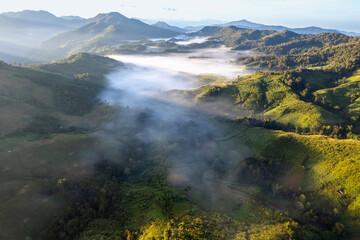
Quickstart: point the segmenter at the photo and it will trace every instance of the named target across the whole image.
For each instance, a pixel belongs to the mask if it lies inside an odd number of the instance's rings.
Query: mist
[[[196,88],[203,84],[197,77],[202,74],[211,74],[224,77],[228,82],[239,76],[248,74],[252,72],[232,62],[234,58],[250,54],[249,52],[236,52],[224,47],[208,49],[196,50],[190,53],[182,54],[154,55],[114,55],[108,56],[121,62],[125,65],[107,76],[108,86],[100,95],[101,100],[113,106],[117,110],[102,127],[97,136],[106,147],[107,158],[116,161],[121,161],[121,149],[127,147],[127,142],[134,139],[153,146],[161,146],[161,156],[166,156],[167,167],[166,172],[167,182],[174,187],[181,189],[187,186],[191,186],[190,196],[204,207],[214,209],[218,207],[223,195],[228,191],[226,186],[218,187],[224,184],[214,179],[231,180],[234,170],[242,160],[253,153],[243,145],[233,144],[232,140],[228,141],[219,141],[230,134],[212,118],[217,114],[195,109],[184,103],[188,99],[182,98],[163,97],[163,93],[173,90],[183,90]],[[216,172],[225,170],[223,175]]]
[[[189,45],[195,43],[199,44],[202,43],[206,42],[208,39],[208,37],[196,37],[194,38],[185,40],[176,42],[175,43],[179,45]]]
[[[109,57],[125,63],[127,68],[142,68],[146,73],[142,75],[141,71],[136,71],[138,76],[145,75],[149,78],[153,78],[152,83],[158,85],[165,85],[164,90],[179,89],[178,85],[179,81],[178,76],[185,74],[193,75],[212,74],[226,77],[230,81],[238,76],[250,74],[252,71],[232,62],[235,58],[254,55],[252,52],[246,51],[233,51],[223,46],[222,47],[196,50],[190,53],[178,53],[163,55],[111,55]],[[129,80],[121,81],[114,81],[110,80],[110,84],[116,85],[120,87],[124,87],[129,85]],[[158,74],[160,73],[169,76],[174,76],[170,78],[158,79]],[[113,74],[126,74],[127,70],[121,69],[120,71]],[[191,88],[195,86],[187,86],[183,85],[180,89]],[[110,74],[109,79],[114,78]],[[171,85],[165,84],[171,81]],[[149,73],[154,72],[154,76]],[[192,42],[191,40],[187,42]],[[132,87],[130,83],[130,88]]]

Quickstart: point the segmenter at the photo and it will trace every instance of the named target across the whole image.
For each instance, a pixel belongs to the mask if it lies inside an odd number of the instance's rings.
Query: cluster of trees
[[[94,220],[108,217],[116,211],[119,211],[122,194],[120,190],[120,182],[124,179],[125,175],[122,169],[117,165],[108,161],[102,161],[95,165],[95,172],[93,177],[85,180],[78,184],[71,185],[67,182],[66,191],[67,195],[73,194],[77,197],[71,196],[77,200],[70,201],[67,209],[54,219],[50,227],[47,231],[42,232],[42,239],[74,239],[83,231],[87,228],[89,223],[93,222]],[[64,185],[64,182],[57,181],[53,187],[58,189],[58,185]],[[121,218],[117,218],[115,222],[118,224],[122,223]],[[48,185],[46,189],[50,189]]]
[[[90,112],[98,101],[97,97],[100,91],[103,89],[105,82],[104,74],[110,72],[113,68],[121,65],[116,61],[111,59],[89,54],[81,53],[69,58],[48,64],[34,65],[33,68],[38,68],[49,72],[31,71],[24,69],[20,74],[43,86],[49,87],[49,88],[54,90],[54,102],[57,109],[66,114],[73,115],[83,115]],[[51,74],[47,72],[56,73],[61,73],[59,74]]]
[[[239,181],[259,184],[271,191],[274,198],[291,201],[299,213],[303,216],[301,221],[303,223],[320,225],[329,229],[332,233],[328,232],[327,237],[335,237],[335,235],[347,235],[344,225],[340,223],[341,219],[339,215],[340,211],[338,208],[319,207],[318,204],[311,204],[317,201],[315,194],[311,192],[308,198],[308,192],[302,189],[301,186],[296,188],[290,188],[278,183],[282,176],[287,174],[289,166],[284,165],[280,159],[261,157],[249,157],[239,164],[237,171],[237,176]]]
[[[261,53],[279,55],[295,54],[304,53],[312,49],[317,49],[323,47],[333,46],[346,43],[355,42],[360,39],[337,33],[323,33],[314,35],[310,34],[299,34],[289,31],[285,31],[279,32],[271,30],[262,30],[242,29],[232,26],[229,27],[207,27],[200,31],[204,36],[211,36],[210,40],[216,41],[237,50],[253,50]]]
[[[238,59],[238,62],[251,67],[274,70],[286,70],[298,68],[308,68],[319,67],[327,71],[331,71],[338,76],[345,76],[358,68],[360,63],[360,46],[358,42],[354,40],[349,42],[338,45],[333,45],[315,48],[314,47],[302,49],[302,53],[292,54],[277,54],[277,52],[269,52],[269,55],[264,56],[244,57]]]
[[[119,155],[121,159],[97,161],[94,165],[94,171],[93,175],[80,182],[70,182],[65,179],[55,179],[46,181],[44,185],[44,194],[60,194],[68,200],[68,207],[60,214],[55,218],[49,228],[42,233],[42,239],[74,239],[79,236],[93,225],[96,231],[101,232],[101,223],[102,219],[107,219],[108,229],[116,239],[126,239],[125,225],[131,217],[131,210],[124,210],[129,200],[130,196],[124,196],[124,182],[140,181],[143,185],[158,186],[162,189],[165,185],[164,178],[159,178],[155,169],[159,167],[148,161],[148,145],[135,138],[129,139],[119,150]],[[171,198],[163,198],[164,211],[171,212]],[[155,171],[150,174],[144,174],[145,169]],[[163,191],[163,195],[166,195],[166,191]],[[170,208],[165,208],[170,204]]]

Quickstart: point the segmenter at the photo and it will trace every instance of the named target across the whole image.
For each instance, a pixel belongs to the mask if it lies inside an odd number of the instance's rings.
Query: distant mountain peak
[[[165,22],[161,21],[159,21],[154,24],[152,24],[152,26],[156,26],[157,27],[169,29],[171,26]]]
[[[9,11],[11,12],[6,12],[3,14],[31,14],[35,13],[37,14],[42,13],[40,14],[54,15],[49,12],[44,10],[22,10],[24,11],[15,12]]]
[[[181,33],[185,33],[187,31],[183,29],[178,27],[172,26],[167,23],[163,21],[159,21],[154,24],[151,25],[153,26],[164,29],[170,30]]]
[[[109,13],[105,13],[97,14],[99,15],[95,16],[95,19],[107,18],[111,18],[124,19],[124,18],[128,19],[128,18],[118,12],[110,12]]]
[[[38,10],[22,10],[24,11],[16,12],[8,12],[1,14],[8,17],[24,19],[30,20],[39,19],[45,19],[43,18],[50,19],[58,18],[56,16],[49,12],[42,10],[36,11]]]
[[[170,25],[163,21],[158,21],[154,24],[152,25],[161,25],[170,26]]]
[[[47,25],[55,25],[59,28],[72,28],[72,26],[75,26],[86,20],[79,17],[76,19],[69,17],[58,17],[49,12],[42,10],[36,11],[38,10],[23,10],[25,11],[15,12],[8,12],[0,14],[0,16],[9,18],[12,21],[20,21],[24,24],[28,24]]]
[[[124,21],[131,20],[118,12],[110,12],[108,13],[101,13],[95,16],[94,18],[88,19],[88,23],[103,23],[108,25],[109,24],[117,24]]]
[[[114,17],[126,17],[118,12],[109,12],[107,15]]]
[[[230,26],[234,26],[239,28],[243,28],[259,30],[274,30],[280,32],[286,30],[297,33],[298,34],[310,34],[329,33],[340,33],[353,36],[357,36],[360,34],[354,33],[346,32],[333,29],[326,29],[314,26],[305,27],[299,28],[292,28],[279,25],[268,25],[257,23],[251,22],[245,19],[240,20],[228,22],[229,23],[219,24],[217,26],[227,27]]]

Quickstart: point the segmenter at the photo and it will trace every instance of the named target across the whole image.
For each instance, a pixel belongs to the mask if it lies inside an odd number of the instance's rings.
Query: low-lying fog
[[[251,54],[247,52],[236,52],[224,47],[198,50],[191,53],[181,54],[177,53],[165,55],[113,55],[109,57],[125,63],[122,67],[107,76],[109,85],[100,97],[105,101],[113,105],[119,105],[123,109],[113,115],[98,134],[99,138],[112,145],[111,149],[120,149],[126,140],[119,140],[119,135],[126,139],[128,130],[132,128],[131,138],[135,137],[144,142],[151,144],[159,142],[167,146],[165,151],[170,165],[167,172],[167,181],[174,186],[181,187],[189,185],[193,188],[193,197],[201,202],[203,197],[212,199],[214,205],[218,204],[216,200],[220,194],[206,180],[211,173],[215,161],[221,160],[225,168],[234,169],[237,162],[249,155],[249,151],[238,145],[232,148],[226,142],[218,143],[215,139],[223,136],[219,126],[210,121],[208,116],[193,109],[185,107],[172,99],[157,98],[159,92],[177,89],[191,89],[201,85],[198,75],[205,74],[212,74],[222,76],[230,81],[238,76],[252,73],[241,66],[232,63],[233,58]],[[112,156],[117,156],[115,151]]]
[[[175,42],[176,44],[181,45],[189,45],[195,43],[203,43],[207,41],[208,37],[194,37],[196,38],[186,39],[180,39],[183,41],[179,41]]]
[[[199,86],[194,80],[196,75],[207,74],[212,74],[226,77],[230,81],[239,76],[249,74],[252,72],[238,65],[231,62],[238,57],[252,55],[247,51],[232,51],[228,48],[224,47],[214,48],[196,50],[191,53],[176,53],[164,55],[114,55],[108,56],[124,63],[126,67],[119,70],[108,76],[112,88],[134,90],[138,92],[149,91],[164,91],[174,89],[187,89]]]

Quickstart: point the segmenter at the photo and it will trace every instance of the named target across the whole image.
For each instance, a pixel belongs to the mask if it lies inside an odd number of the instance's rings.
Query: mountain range
[[[37,46],[42,42],[62,32],[68,31],[82,25],[85,21],[84,19],[76,18],[61,18],[45,11],[33,11],[28,10],[20,12],[9,12],[0,14],[0,59],[8,62],[17,61],[26,61],[28,52],[33,48]]]
[[[351,36],[359,36],[359,33],[343,31],[334,29],[326,29],[314,26],[305,27],[301,28],[291,28],[279,25],[268,25],[251,22],[244,19],[240,20],[223,23],[210,24],[206,25],[202,24],[203,23],[199,21],[197,25],[196,22],[190,22],[194,24],[192,26],[188,25],[179,29],[187,31],[187,32],[192,31],[198,31],[202,29],[207,26],[218,26],[225,27],[234,26],[240,28],[259,30],[274,30],[280,32],[286,30],[294,32],[300,34],[309,34],[332,33],[340,33]],[[169,21],[168,23],[164,22],[158,22],[154,24],[158,27],[168,29],[173,28],[174,30],[180,27],[175,27],[168,24],[175,21]],[[185,22],[178,24],[181,25],[185,25],[188,21],[183,21]]]
[[[143,40],[151,38],[166,38],[173,37],[179,34],[179,32],[154,26],[149,25],[140,21],[140,20],[128,18],[117,12],[112,12],[107,14],[100,14],[93,18],[86,20],[85,24],[75,29],[58,35],[46,41],[41,44],[41,50],[47,49],[45,58],[50,59],[69,56],[67,55],[79,52],[98,52],[100,48],[113,47],[123,41],[136,40]]]
[[[63,58],[76,53],[81,52],[102,53],[111,48],[116,46],[122,42],[132,40],[144,40],[154,38],[169,38],[189,32],[189,28],[180,28],[160,21],[154,24],[150,25],[136,19],[128,18],[117,12],[113,12],[105,14],[100,14],[95,17],[85,21],[82,26],[67,32],[58,35],[46,41],[41,44],[41,51],[45,50],[47,56],[39,54],[43,59],[51,60],[59,57]],[[239,21],[216,25],[221,27],[232,26],[239,28],[247,28],[261,30],[267,30],[282,31],[286,30],[301,34],[317,34],[325,32],[341,33],[335,30],[313,27],[292,29],[281,26],[271,26],[249,22],[245,20]]]
[[[21,45],[33,45],[38,44],[47,39],[59,33],[73,29],[83,24],[87,20],[79,18],[65,18],[57,17],[49,12],[43,11],[34,11],[26,10],[21,12],[9,12],[0,14],[0,31],[1,35],[0,39],[4,41],[4,39],[10,42],[14,43],[18,43]]]
[[[278,25],[267,25],[256,23],[251,22],[244,19],[243,20],[235,21],[230,22],[222,24],[218,24],[217,26],[221,26],[225,27],[230,26],[235,26],[239,28],[245,28],[259,30],[269,30],[282,31],[287,30],[300,34],[317,34],[326,32],[341,33],[347,35],[354,36],[358,36],[359,34],[360,33],[348,32],[332,29],[324,29],[319,27],[313,26],[301,28],[289,28],[284,26]]]
[[[86,19],[76,16],[68,16],[58,17],[46,11],[36,11],[27,10],[19,12],[9,12],[0,14],[0,59],[9,62],[15,61],[22,62],[27,62],[33,60],[33,56],[37,56],[36,61],[47,61],[66,57],[72,54],[80,52],[88,52],[99,53],[124,41],[138,40],[142,40],[154,38],[170,38],[190,31],[197,31],[209,25],[179,27],[191,23],[196,24],[196,22],[177,21],[178,26],[173,26],[163,21],[159,21],[151,25],[137,19],[128,18],[119,13],[115,12],[100,14],[92,18]],[[218,21],[204,21],[214,24],[210,25],[223,27],[230,26],[235,26],[239,28],[282,31],[287,30],[302,34],[317,34],[325,32],[341,33],[354,36],[359,34],[331,29],[325,29],[317,27],[296,28],[292,28],[254,23],[243,19],[243,20],[225,23]],[[197,22],[202,24],[205,22]],[[168,21],[172,23],[175,21]]]

